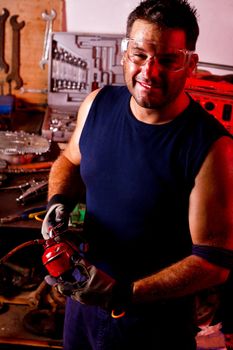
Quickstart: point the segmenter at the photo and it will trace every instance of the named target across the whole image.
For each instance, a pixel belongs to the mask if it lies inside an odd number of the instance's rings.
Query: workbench
[[[15,349],[20,350],[20,346],[24,349],[54,348],[58,349],[62,347],[62,324],[64,313],[61,311],[55,316],[60,318],[55,320],[60,327],[53,336],[46,336],[34,333],[29,329],[25,328],[24,320],[30,312],[33,316],[33,310],[40,310],[40,307],[44,308],[44,306],[29,304],[29,297],[34,290],[30,290],[21,292],[13,297],[6,295],[0,295],[0,305],[3,305],[2,312],[0,309],[0,349]],[[16,247],[25,242],[42,238],[41,233],[41,222],[34,219],[28,219],[0,224],[0,258]],[[0,190],[0,218],[12,215],[16,213],[20,213],[32,207],[38,207],[46,204],[46,200],[47,194],[33,200],[23,205],[17,202],[16,199],[22,193],[22,189],[17,189]],[[34,267],[37,269],[41,267],[41,273],[43,274],[43,266],[41,259],[43,250],[42,246],[30,246],[23,249],[15,254],[17,265],[19,261],[26,270]],[[8,175],[8,179],[4,186],[9,187],[18,185],[24,183],[33,179],[40,180],[48,178],[48,172],[35,172],[37,173],[19,174]],[[12,258],[14,263],[14,255]],[[54,322],[54,314],[52,317]]]

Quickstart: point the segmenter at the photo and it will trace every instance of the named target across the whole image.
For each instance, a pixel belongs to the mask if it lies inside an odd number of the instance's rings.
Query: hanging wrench
[[[9,65],[5,62],[4,56],[4,52],[5,34],[5,23],[9,15],[9,11],[5,8],[3,8],[3,9],[2,15],[0,15],[0,71],[1,69],[4,70],[6,74],[7,73],[9,69]]]
[[[54,18],[55,20],[56,14],[56,12],[53,8],[50,13],[49,15],[47,12],[48,11],[43,12],[41,16],[46,22],[45,34],[44,38],[43,51],[42,57],[40,63],[41,70],[42,69],[44,69],[46,63],[47,65],[49,58],[50,39],[50,35],[52,32],[52,27]]]
[[[17,21],[18,15],[11,16],[10,23],[12,27],[13,32],[12,49],[11,72],[7,75],[6,80],[9,84],[13,79],[16,83],[15,89],[19,89],[23,84],[22,78],[21,78],[19,74],[20,60],[20,30],[24,27],[25,23],[24,21],[23,21],[19,23]]]

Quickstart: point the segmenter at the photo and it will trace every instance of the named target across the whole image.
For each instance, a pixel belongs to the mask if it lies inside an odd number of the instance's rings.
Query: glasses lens
[[[186,55],[184,52],[180,51],[179,52],[177,51],[178,52],[174,52],[166,53],[167,52],[158,53],[155,58],[157,60],[158,64],[161,69],[165,69],[173,71],[176,71],[182,69],[185,65],[186,59]]]
[[[147,61],[153,58],[157,65],[160,70],[164,70],[177,71],[183,69],[187,61],[187,54],[185,50],[181,50],[167,47],[160,45],[139,43],[132,39],[128,41],[127,51],[127,55],[129,60],[135,64],[140,66],[145,65]]]

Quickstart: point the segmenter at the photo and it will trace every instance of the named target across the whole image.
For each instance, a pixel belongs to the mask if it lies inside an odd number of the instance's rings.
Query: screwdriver
[[[26,220],[30,218],[30,214],[35,213],[39,213],[45,210],[46,210],[46,206],[42,206],[40,207],[36,207],[25,210],[25,211],[4,217],[0,218],[0,223],[2,224],[9,223],[21,220]]]

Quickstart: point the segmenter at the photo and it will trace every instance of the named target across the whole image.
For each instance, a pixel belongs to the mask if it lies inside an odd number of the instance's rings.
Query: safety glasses
[[[189,61],[191,56],[195,52],[184,49],[179,49],[175,48],[149,41],[138,41],[132,38],[123,38],[121,46],[122,50],[130,62],[138,66],[142,66],[149,62],[153,61],[157,66],[159,70],[176,72],[184,69]]]

